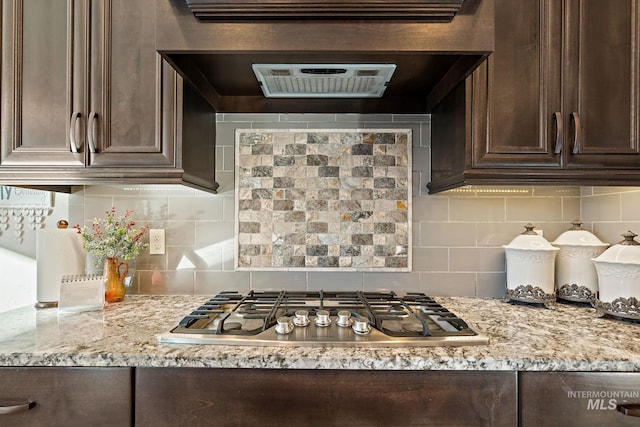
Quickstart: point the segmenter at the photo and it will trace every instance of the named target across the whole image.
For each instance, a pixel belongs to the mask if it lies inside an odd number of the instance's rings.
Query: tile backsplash
[[[355,271],[411,271],[411,175],[410,151],[411,131],[392,129],[342,130],[336,129],[310,130],[247,130],[236,130],[236,261],[237,270],[326,271],[332,270]]]
[[[430,115],[274,114],[218,114],[216,178],[220,184],[219,194],[215,195],[180,186],[99,186],[81,187],[70,195],[56,195],[56,208],[47,221],[47,228],[60,217],[67,216],[71,224],[88,223],[114,205],[119,209],[133,209],[136,220],[152,227],[166,229],[166,255],[141,255],[135,263],[136,272],[130,293],[151,294],[211,294],[221,290],[278,289],[417,290],[433,295],[503,297],[506,276],[503,246],[521,232],[526,223],[533,222],[550,241],[570,227],[572,219],[582,218],[585,228],[594,232],[602,240],[613,244],[623,239],[619,235],[626,230],[640,231],[640,188],[582,187],[495,187],[463,188],[428,196],[426,187],[429,177]],[[235,238],[234,233],[234,134],[236,129],[353,129],[358,128],[399,128],[412,130],[412,194],[412,250],[413,272],[234,271]],[[11,233],[0,233],[0,247],[15,247]],[[33,236],[26,234],[22,252],[36,252]]]

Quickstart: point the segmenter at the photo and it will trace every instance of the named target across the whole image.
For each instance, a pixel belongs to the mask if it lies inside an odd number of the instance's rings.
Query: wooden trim
[[[13,112],[13,133],[11,143],[14,150],[18,149],[22,141],[22,115],[23,111],[22,106],[22,93],[23,57],[23,1],[21,0],[16,2],[14,12],[14,30],[13,39],[14,43],[13,47],[14,51],[13,78],[13,105],[16,107]]]
[[[383,2],[368,0],[320,1],[308,0],[247,0],[233,1],[211,0],[186,0],[187,5],[193,14],[200,20],[254,20],[259,19],[280,20],[303,19],[407,19],[434,22],[450,22],[462,6],[464,0],[387,0]]]

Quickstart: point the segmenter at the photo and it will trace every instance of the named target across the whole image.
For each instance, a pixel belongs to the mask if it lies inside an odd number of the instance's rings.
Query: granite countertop
[[[464,319],[479,332],[490,337],[489,345],[450,347],[389,348],[271,347],[165,344],[157,342],[156,335],[170,330],[187,313],[206,300],[207,296],[127,296],[124,302],[109,305],[102,311],[58,315],[56,309],[39,309],[27,307],[0,314],[0,366],[93,366],[258,368],[319,369],[436,370],[629,371],[640,372],[640,323],[612,318],[594,318],[594,310],[590,306],[559,303],[553,311],[537,305],[503,302],[499,299],[436,297],[437,301]]]

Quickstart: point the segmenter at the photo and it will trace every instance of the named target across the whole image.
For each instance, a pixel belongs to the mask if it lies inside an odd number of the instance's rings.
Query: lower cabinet
[[[228,426],[384,426],[475,425],[512,426],[517,425],[517,407],[516,372],[443,371],[281,370],[183,368],[137,368],[136,375],[135,419],[138,426],[213,425]]]
[[[133,402],[133,370],[129,368],[35,368],[0,368],[0,426],[26,426],[33,427],[44,426],[48,427],[57,426],[71,427],[76,426],[132,426]]]
[[[520,424],[522,427],[561,426],[599,427],[604,426],[640,426],[640,373],[600,372],[521,372],[519,377]]]
[[[407,426],[459,425],[508,426],[640,426],[640,373],[602,372],[425,371],[398,371],[177,368],[95,368],[45,367],[11,368],[0,368],[0,426],[173,426],[189,425],[242,426]]]

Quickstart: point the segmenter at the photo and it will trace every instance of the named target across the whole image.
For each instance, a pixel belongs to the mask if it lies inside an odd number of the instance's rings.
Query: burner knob
[[[290,318],[286,316],[282,316],[277,319],[277,323],[275,329],[277,334],[287,334],[291,333],[294,329],[294,325]]]
[[[371,330],[368,319],[364,317],[358,317],[353,320],[353,323],[352,328],[355,333],[360,334],[366,334],[370,333]]]
[[[293,324],[296,326],[302,327],[307,326],[310,322],[309,318],[309,314],[307,310],[297,310],[294,314],[296,315],[293,319]]]
[[[337,321],[337,325],[343,327],[350,327],[352,323],[351,315],[351,311],[342,310],[337,313],[338,318]]]
[[[326,310],[318,310],[316,313],[316,318],[315,323],[317,326],[324,327],[329,326],[331,322],[330,317],[330,313]]]

